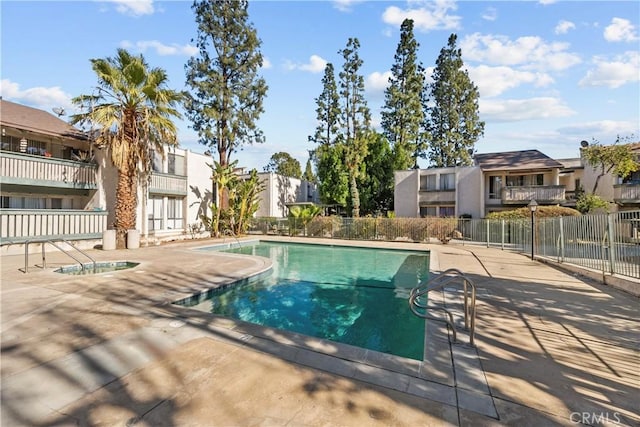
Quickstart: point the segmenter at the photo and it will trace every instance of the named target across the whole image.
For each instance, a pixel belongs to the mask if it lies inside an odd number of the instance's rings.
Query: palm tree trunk
[[[352,217],[357,218],[359,217],[360,206],[359,191],[357,187],[357,182],[356,178],[355,173],[352,172],[350,182],[350,189],[352,201]]]
[[[116,190],[115,221],[114,225],[116,230],[116,245],[117,249],[122,249],[126,248],[126,239],[127,231],[135,228],[136,224],[137,189],[135,176],[124,172],[120,171],[118,175],[118,182]]]

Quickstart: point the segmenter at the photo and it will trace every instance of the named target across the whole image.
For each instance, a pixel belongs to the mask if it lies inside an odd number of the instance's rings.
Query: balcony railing
[[[456,194],[455,190],[429,191],[425,191],[421,190],[419,193],[419,203],[440,204],[444,203],[449,204],[455,203],[456,198]]]
[[[0,155],[0,166],[3,184],[9,184],[65,188],[82,189],[97,189],[97,168],[96,164],[24,154],[19,154],[2,151]]]
[[[621,204],[640,204],[640,183],[628,183],[622,184],[614,185],[614,202]]]
[[[107,229],[107,211],[59,210],[31,209],[0,209],[0,237],[2,244],[13,243],[20,243],[30,239],[41,238],[64,238],[70,240],[101,238],[103,231]]]
[[[552,204],[557,203],[561,203],[565,201],[565,185],[553,185],[551,186],[520,186],[504,187],[501,191],[502,204],[525,204],[534,199],[539,203]]]
[[[187,178],[183,176],[153,172],[151,176],[151,181],[149,187],[149,193],[157,194],[178,195],[187,196]]]

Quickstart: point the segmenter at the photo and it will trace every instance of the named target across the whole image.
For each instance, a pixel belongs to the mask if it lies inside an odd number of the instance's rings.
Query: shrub
[[[592,213],[600,211],[609,212],[609,203],[607,202],[597,195],[593,194],[582,193],[576,202],[576,209],[580,212],[584,214],[588,213]]]
[[[536,213],[536,217],[541,218],[567,216],[579,216],[581,213],[577,210],[571,208],[556,206],[538,206]],[[524,207],[508,211],[494,212],[490,213],[485,217],[488,219],[523,219],[531,217],[531,213],[528,207]]]

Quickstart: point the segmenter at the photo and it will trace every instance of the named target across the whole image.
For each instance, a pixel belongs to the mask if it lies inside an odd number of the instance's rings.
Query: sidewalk
[[[515,425],[603,425],[639,425],[639,299],[614,289],[590,282],[517,254],[479,247],[389,243],[385,246],[431,249],[433,272],[455,267],[470,275],[479,288],[475,350],[463,345],[448,345],[446,328],[436,327],[430,331],[434,348],[428,363],[411,363],[336,344],[185,311],[169,302],[270,268],[266,260],[218,253],[199,253],[190,249],[215,241],[178,243],[132,250],[89,252],[97,261],[140,261],[135,269],[93,276],[68,276],[30,267],[30,274],[23,274],[24,256],[2,256],[2,315],[1,332],[2,426],[94,425],[195,426],[364,425]],[[69,263],[62,254],[47,255],[50,268]]]

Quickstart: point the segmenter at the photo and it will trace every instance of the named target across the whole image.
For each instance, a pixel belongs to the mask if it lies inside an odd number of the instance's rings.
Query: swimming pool
[[[422,361],[424,345],[424,321],[411,313],[407,301],[411,289],[429,276],[429,253],[421,251],[413,251],[290,243],[256,242],[250,245],[222,251],[267,257],[272,260],[273,269],[270,275],[206,293],[206,297],[189,298],[177,303],[196,309],[257,324],[278,328]],[[211,247],[203,250],[221,250]]]

